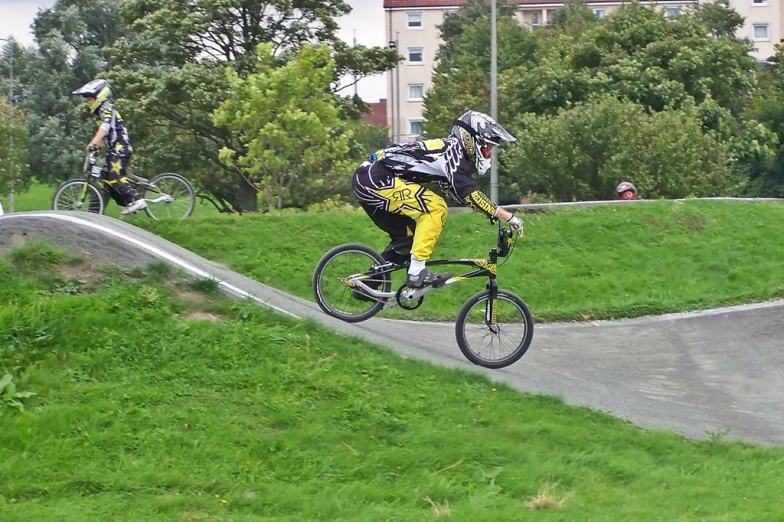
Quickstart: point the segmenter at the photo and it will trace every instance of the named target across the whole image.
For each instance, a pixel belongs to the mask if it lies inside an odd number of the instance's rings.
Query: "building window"
[[[412,63],[423,63],[423,52],[422,48],[408,48],[408,61]]]
[[[681,13],[681,8],[679,7],[668,7],[670,8],[666,8],[665,15],[665,17],[670,18],[679,16]]]
[[[768,4],[768,0],[752,0],[752,5],[759,6],[764,6]]]
[[[409,84],[409,101],[422,101],[424,97],[424,84]]]
[[[753,24],[753,40],[769,40],[769,28],[768,24]]]
[[[410,134],[414,136],[423,136],[423,120],[410,120]]]
[[[539,17],[539,13],[532,13],[531,24],[532,29],[536,29],[540,26]]]
[[[594,15],[598,18],[602,18],[606,16],[606,10],[604,9],[594,9],[593,11]]]
[[[407,24],[408,28],[422,28],[422,13],[407,13]]]

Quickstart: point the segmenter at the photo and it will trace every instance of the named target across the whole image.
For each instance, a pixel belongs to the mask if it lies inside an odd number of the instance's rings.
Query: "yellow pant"
[[[416,259],[424,261],[429,259],[432,254],[435,245],[442,231],[447,218],[447,205],[443,198],[434,192],[418,184],[407,182],[395,176],[392,188],[378,189],[373,189],[373,193],[384,201],[383,209],[375,205],[371,217],[375,223],[392,237],[393,241],[401,236],[413,236],[413,245],[410,252]]]

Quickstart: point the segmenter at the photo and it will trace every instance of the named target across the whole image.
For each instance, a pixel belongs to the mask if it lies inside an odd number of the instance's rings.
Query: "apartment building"
[[[782,0],[730,0],[731,5],[745,20],[745,26],[739,30],[737,36],[741,38],[748,38],[753,44],[755,48],[753,55],[760,61],[765,61],[775,54],[774,46],[780,43],[784,37],[782,30],[784,26],[784,10],[781,5]]]
[[[404,59],[397,68],[388,73],[388,87],[387,120],[390,125],[390,137],[397,142],[416,139],[422,132],[424,107],[423,100],[425,94],[431,86],[432,72],[435,66],[436,53],[441,42],[438,28],[449,11],[458,9],[467,0],[384,0],[386,34],[390,45],[395,45]],[[781,7],[782,0],[731,0],[731,4],[746,20],[745,26],[739,30],[738,37],[748,37],[755,46],[754,57],[763,62],[774,54],[774,45],[780,42],[784,25],[784,11]],[[552,0],[512,0],[520,6],[516,16],[520,23],[532,29],[546,25],[553,14],[565,2]],[[661,0],[657,2],[640,2],[644,4],[660,6],[667,16],[675,16],[685,7],[706,0]],[[624,1],[600,0],[586,0],[598,18],[605,16],[622,5]]]

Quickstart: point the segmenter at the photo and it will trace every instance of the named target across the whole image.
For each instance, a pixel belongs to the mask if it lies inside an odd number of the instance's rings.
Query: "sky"
[[[383,0],[345,0],[353,8],[350,15],[337,19],[340,26],[338,37],[349,43],[353,43],[355,29],[358,44],[369,46],[386,46],[386,40],[384,22]],[[13,37],[25,46],[34,43],[30,27],[39,9],[51,7],[56,0],[0,0],[0,38]],[[367,102],[374,102],[386,97],[386,89],[385,74],[360,80],[358,89],[359,95]],[[352,88],[346,90],[345,95],[354,92]]]

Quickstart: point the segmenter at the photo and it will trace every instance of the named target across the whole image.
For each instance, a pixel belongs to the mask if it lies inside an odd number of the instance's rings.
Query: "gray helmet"
[[[90,104],[90,109],[92,113],[96,113],[104,102],[113,98],[110,85],[106,80],[100,79],[96,79],[90,82],[89,82],[77,90],[72,92],[72,95],[76,95],[86,97],[91,97],[96,98],[94,102]]]
[[[479,175],[483,175],[491,168],[491,149],[505,142],[515,143],[517,139],[507,131],[492,118],[485,114],[477,111],[469,110],[456,120],[450,134],[458,138],[469,159],[474,161]]]

